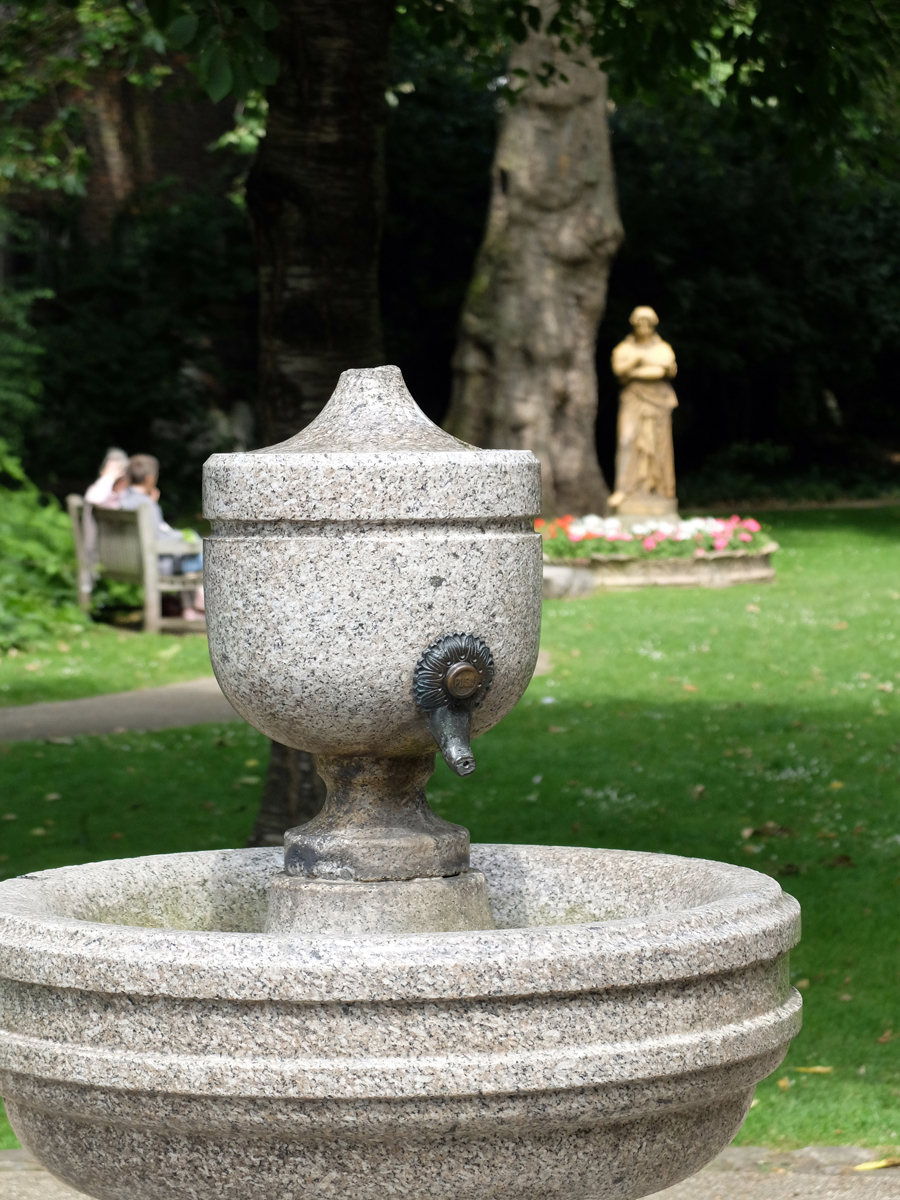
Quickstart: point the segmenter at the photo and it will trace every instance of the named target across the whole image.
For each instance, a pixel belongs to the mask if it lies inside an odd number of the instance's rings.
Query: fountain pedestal
[[[438,749],[461,776],[475,769],[471,740],[508,714],[526,687],[537,659],[542,549],[531,524],[541,498],[538,463],[528,452],[476,451],[436,429],[415,407],[394,367],[346,374],[320,418],[290,442],[253,454],[213,456],[205,473],[207,614],[213,669],[232,705],[270,738],[315,753],[329,793],[321,814],[286,835],[286,849],[196,852],[62,868],[0,883],[0,1090],[17,1134],[51,1172],[97,1200],[384,1200],[384,1196],[458,1200],[633,1200],[694,1173],[730,1141],[750,1106],[754,1084],[779,1064],[799,1023],[800,997],[789,986],[788,954],[799,934],[799,906],[765,875],[725,864],[611,850],[524,846],[469,846],[468,832],[431,812],[424,791]]]

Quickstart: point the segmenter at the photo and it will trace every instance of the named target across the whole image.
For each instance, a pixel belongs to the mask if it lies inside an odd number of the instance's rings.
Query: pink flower
[[[566,530],[569,541],[573,543],[577,543],[584,539],[585,534],[572,533],[571,530]]]
[[[744,528],[752,532],[759,532],[761,529],[760,523],[751,517],[742,521],[741,524]]]
[[[654,550],[657,546],[657,542],[654,537],[649,535],[643,539],[642,544],[643,548],[648,551]]]
[[[752,534],[745,532],[739,534],[740,541],[747,543],[752,541]]]
[[[728,546],[730,539],[729,537],[721,534],[714,537],[714,549],[718,551],[725,550]]]
[[[694,553],[695,557],[701,557],[705,556],[707,552],[705,548],[699,546]]]

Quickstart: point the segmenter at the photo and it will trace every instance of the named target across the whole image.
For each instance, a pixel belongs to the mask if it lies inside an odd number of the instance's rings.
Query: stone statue
[[[668,380],[675,377],[677,369],[673,348],[657,334],[658,316],[652,308],[640,305],[631,313],[630,322],[634,331],[615,347],[612,356],[612,370],[621,382],[615,490],[608,503],[611,510],[621,515],[675,515],[677,511],[671,414],[677,403],[675,392]]]

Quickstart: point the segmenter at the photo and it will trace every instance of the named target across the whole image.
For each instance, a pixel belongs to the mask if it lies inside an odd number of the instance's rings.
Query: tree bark
[[[87,145],[91,160],[91,169],[87,182],[86,202],[81,212],[81,227],[86,240],[94,246],[108,241],[117,214],[136,186],[132,157],[132,138],[124,98],[125,89],[129,86],[116,70],[97,75],[83,101],[84,125]]]
[[[319,812],[325,800],[325,784],[316,771],[313,755],[292,749],[272,741],[270,760],[261,804],[252,833],[248,841],[248,846],[282,845],[284,833],[289,829],[309,820]]]
[[[343,369],[380,365],[384,359],[378,288],[378,263],[385,204],[384,144],[387,118],[385,94],[389,81],[389,34],[394,7],[390,0],[278,0],[281,22],[271,41],[281,60],[280,80],[269,91],[267,131],[248,179],[247,196],[257,247],[260,288],[260,351],[257,420],[263,446],[286,439],[310,423],[328,400]],[[311,755],[273,743],[266,785],[250,845],[280,844],[285,830],[315,815],[325,796]]]
[[[610,264],[624,234],[618,212],[608,128],[606,77],[586,52],[567,57],[549,37],[533,33],[512,55],[510,69],[524,68],[530,75],[516,103],[509,105],[502,118],[493,171],[493,189],[487,229],[463,310],[454,366],[454,387],[446,429],[464,440],[483,447],[531,449],[542,462],[544,514],[603,512],[609,492],[596,456],[597,379],[594,354],[597,330],[604,308]],[[533,75],[549,60],[564,77],[543,88]]]
[[[393,6],[388,0],[278,0],[281,22],[271,42],[282,60],[279,81],[270,89],[267,131],[248,179],[247,198],[256,237],[260,279],[260,371],[258,401],[259,425],[264,444],[285,439],[304,427],[319,413],[344,369],[381,364],[383,355],[378,293],[378,260],[384,213],[384,144],[387,110],[389,36]]]

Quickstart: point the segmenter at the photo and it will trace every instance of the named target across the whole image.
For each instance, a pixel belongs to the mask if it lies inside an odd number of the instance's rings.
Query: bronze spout
[[[416,703],[429,717],[429,724],[432,735],[450,769],[458,775],[465,776],[474,772],[476,764],[470,745],[472,712],[482,702],[492,683],[494,663],[489,648],[481,639],[472,634],[448,634],[432,643],[422,654],[415,669],[413,686]]]
[[[475,770],[476,762],[470,746],[471,730],[471,712],[469,708],[458,708],[442,707],[432,711],[429,718],[429,723],[432,734],[448,767],[459,776],[467,776]]]

